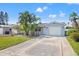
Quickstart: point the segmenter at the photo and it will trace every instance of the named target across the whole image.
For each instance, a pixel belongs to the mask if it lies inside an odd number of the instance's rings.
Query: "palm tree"
[[[2,10],[0,13],[0,24],[4,25],[5,24],[4,19],[4,12]]]
[[[8,24],[8,13],[6,11],[4,15],[5,19],[5,24]]]
[[[37,21],[40,19],[35,16],[37,15],[32,14],[27,11],[26,11],[22,13],[21,12],[19,17],[19,21],[21,25],[22,26],[23,26],[24,31],[30,35],[31,37],[31,33],[35,31],[37,22]]]
[[[29,12],[22,12],[24,13],[20,13],[19,16],[19,22],[23,28],[26,33],[28,32],[28,22],[29,16]]]
[[[77,13],[73,12],[70,16],[69,19],[73,24],[73,26],[74,28],[79,30],[79,27],[77,21],[79,19],[79,15],[78,17]]]
[[[8,13],[6,11],[5,14],[2,10],[0,13],[0,24],[3,25],[8,24]]]

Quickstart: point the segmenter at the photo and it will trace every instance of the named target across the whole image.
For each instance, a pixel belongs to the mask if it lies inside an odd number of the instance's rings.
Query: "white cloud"
[[[62,17],[64,17],[66,14],[64,12],[60,12],[59,16]]]
[[[39,12],[43,12],[43,9],[41,8],[37,8],[36,11]]]
[[[53,14],[49,14],[49,16],[47,17],[52,18],[56,18],[57,15]]]
[[[44,11],[49,7],[45,6],[42,8],[40,7],[36,9],[36,12],[43,12]]]

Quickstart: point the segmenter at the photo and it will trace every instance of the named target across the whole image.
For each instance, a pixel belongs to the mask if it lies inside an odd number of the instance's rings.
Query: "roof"
[[[63,22],[59,23],[60,22],[52,22],[50,23],[44,23],[38,24],[39,27],[43,27],[54,26],[63,26],[67,25]],[[14,25],[12,24],[8,24],[10,25],[0,25],[0,27],[4,27],[7,28],[5,27],[9,28],[13,28]]]
[[[37,26],[42,27],[54,26],[63,26],[67,25],[63,22],[52,22],[50,23],[42,23]]]
[[[12,28],[14,26],[12,25],[0,25],[0,27],[4,27],[2,28],[6,27],[4,28],[8,27],[6,28]]]

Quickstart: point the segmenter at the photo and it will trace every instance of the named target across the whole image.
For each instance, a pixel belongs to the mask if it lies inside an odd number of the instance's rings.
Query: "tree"
[[[5,24],[8,24],[8,13],[6,11],[4,15],[5,20]]]
[[[4,21],[4,12],[2,10],[0,13],[0,24],[5,24]]]
[[[29,16],[29,12],[22,12],[24,13],[20,13],[19,16],[19,22],[21,26],[22,28],[23,26],[23,29],[27,34],[28,30],[28,22]]]
[[[35,31],[38,26],[38,25],[40,18],[33,14],[31,14],[31,19],[29,21],[30,25],[29,23],[30,27],[30,32],[32,32],[28,34],[33,35]]]
[[[8,13],[6,11],[5,14],[2,10],[0,13],[0,24],[3,25],[8,24]]]
[[[70,14],[69,20],[73,23],[73,26],[74,28],[79,30],[79,27],[77,21],[79,19],[79,15],[78,17],[77,13],[73,12],[74,13]]]
[[[37,26],[38,25],[36,25],[38,20],[40,19],[35,16],[37,15],[32,14],[27,11],[24,12],[20,13],[19,16],[19,22],[22,27],[23,27],[24,31],[30,35],[31,35],[32,32],[34,32]]]

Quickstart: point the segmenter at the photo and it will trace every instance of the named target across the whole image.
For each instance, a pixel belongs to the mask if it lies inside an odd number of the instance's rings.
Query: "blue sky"
[[[0,6],[0,11],[3,11],[8,13],[9,17],[9,23],[12,24],[10,23],[14,24],[18,21],[18,17],[20,12],[26,11],[30,11],[28,12],[33,13],[41,18],[41,21],[45,23],[46,22],[58,21],[59,22],[66,22],[66,23],[70,20],[68,18],[70,14],[74,11],[78,13],[79,15],[79,4],[64,3],[15,3],[17,4],[13,3],[1,3]]]

